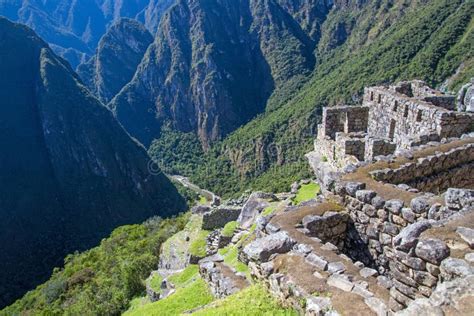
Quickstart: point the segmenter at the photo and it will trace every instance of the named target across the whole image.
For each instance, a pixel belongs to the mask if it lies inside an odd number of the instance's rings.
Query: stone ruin
[[[420,81],[401,82],[395,86],[366,88],[362,106],[338,106],[324,109],[322,122],[319,126],[314,150],[307,157],[323,190],[321,196],[305,206],[291,207],[259,226],[258,239],[243,249],[241,259],[250,265],[254,277],[265,282],[273,294],[309,315],[367,314],[386,315],[460,315],[472,313],[474,292],[474,113],[456,110],[456,98],[433,90]]]
[[[399,155],[415,147],[432,142],[444,142],[460,137],[473,129],[474,121],[474,108],[470,106],[457,106],[464,111],[456,110],[456,98],[429,88],[424,82],[416,80],[409,82],[402,82],[396,85],[387,87],[370,87],[365,89],[362,106],[344,106],[326,107],[323,111],[322,123],[318,127],[318,135],[315,141],[315,151],[309,154],[310,163],[316,171],[318,179],[326,179],[325,184],[330,184],[330,179],[336,173],[352,168],[361,162],[371,162],[388,155]],[[472,85],[464,88],[464,99],[472,100]]]
[[[323,316],[350,315],[472,315],[474,296],[474,114],[467,111],[466,101],[459,107],[460,99],[470,101],[472,86],[466,87],[456,106],[464,111],[455,111],[456,99],[433,90],[420,81],[401,83],[395,86],[366,88],[363,104],[359,106],[325,108],[314,151],[306,155],[323,192],[312,200],[296,205],[292,204],[299,183],[292,185],[292,192],[276,194],[256,192],[225,203],[218,207],[197,206],[193,212],[202,216],[202,228],[213,229],[207,247],[207,257],[198,260],[200,274],[209,285],[214,296],[220,298],[237,292],[250,285],[247,275],[228,266],[217,250],[228,245],[238,248],[239,260],[247,264],[252,278],[260,281],[283,303],[296,309],[302,314]],[[221,231],[225,223],[235,220],[239,223],[238,229],[224,240]],[[270,204],[274,205],[274,213],[263,212]]]

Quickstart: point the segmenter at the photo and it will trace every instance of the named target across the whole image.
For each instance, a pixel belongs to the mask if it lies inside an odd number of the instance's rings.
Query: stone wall
[[[336,152],[336,160],[343,161],[348,156],[353,156],[360,161],[364,161],[365,151],[365,133],[336,133],[336,144],[335,148]]]
[[[242,208],[240,207],[225,206],[221,206],[212,210],[204,214],[203,217],[202,230],[212,230],[224,227],[228,222],[235,221],[239,218]]]
[[[468,113],[464,113],[447,110],[446,108],[438,106],[442,103],[441,96],[419,99],[414,98],[385,87],[371,87],[365,89],[363,104],[370,107],[369,117],[368,132],[370,136],[387,139],[394,142],[401,148],[409,148],[415,144],[419,144],[428,141],[434,141],[449,137],[460,137],[461,135],[470,131],[474,123],[474,115]],[[435,102],[436,104],[431,103],[427,101]]]
[[[368,161],[372,161],[375,157],[380,156],[384,156],[392,154],[396,151],[396,144],[385,139],[371,137],[367,137],[365,144],[365,155],[364,160]]]
[[[443,153],[440,152],[426,157],[420,158],[415,162],[411,162],[394,169],[377,170],[370,173],[375,180],[396,184],[405,184],[422,191],[427,191],[436,193],[444,191],[450,187],[468,188],[474,185],[474,144],[471,143],[455,148]]]
[[[347,133],[358,132],[365,132],[367,129],[367,121],[369,108],[364,106],[336,106],[334,107],[327,107],[323,109],[323,113],[322,124],[319,126],[318,137],[323,138],[328,137],[334,140],[336,133],[341,132]]]
[[[361,261],[366,265],[377,269],[379,273],[389,277],[393,283],[390,293],[389,307],[395,311],[403,309],[415,299],[422,297],[429,297],[440,280],[440,263],[449,256],[450,250],[444,242],[438,239],[419,237],[426,230],[437,225],[437,221],[431,219],[433,212],[447,212],[452,215],[463,209],[472,209],[474,202],[474,191],[466,190],[452,189],[446,197],[446,203],[450,209],[446,206],[431,202],[427,197],[421,196],[414,198],[408,206],[401,200],[385,200],[373,191],[365,189],[365,184],[361,183],[350,182],[338,185],[336,189],[338,195],[344,196],[344,203],[353,222],[354,232],[350,231],[350,224],[348,227],[345,253],[355,260]]]

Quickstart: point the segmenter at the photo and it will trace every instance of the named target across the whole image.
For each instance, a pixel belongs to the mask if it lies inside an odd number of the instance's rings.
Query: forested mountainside
[[[148,146],[154,138],[159,138],[162,125],[183,132],[196,132],[205,149],[213,142],[221,139],[266,109],[267,100],[274,91],[299,85],[314,68],[316,58],[313,53],[320,35],[320,28],[331,6],[330,1],[304,2],[265,0],[237,0],[212,1],[195,0],[191,1],[179,1],[164,15],[153,43],[139,66],[134,78],[117,96],[111,103],[118,119],[129,133]]]
[[[83,250],[95,245],[116,227],[121,225],[140,222],[154,215],[170,216],[185,209],[185,202],[167,178],[154,167],[149,171],[149,158],[144,148],[130,137],[117,122],[110,111],[87,91],[66,61],[55,55],[45,42],[27,27],[0,18],[0,73],[4,74],[0,79],[0,144],[3,148],[0,159],[0,258],[2,265],[0,272],[0,307],[8,304],[36,285],[46,280],[54,267],[60,266],[65,255],[77,250]]]
[[[107,32],[100,41],[95,55],[85,63],[78,66],[77,72],[83,81],[88,87],[103,103],[107,104],[132,78],[149,45],[153,42],[153,37],[147,29],[137,21],[123,17],[110,27]]]
[[[122,17],[133,18],[143,23],[154,34],[162,14],[175,0],[136,0],[132,1],[124,0],[56,0],[51,1],[33,0],[0,0],[0,14],[14,21],[28,25],[40,36],[51,45],[54,51],[69,61],[74,68],[82,62],[86,61],[94,52],[100,39],[112,23]]]
[[[449,77],[448,88],[454,91],[474,76],[473,46],[474,42],[474,2],[461,0],[449,1],[442,0],[420,1],[360,1],[353,5],[348,1],[338,9],[332,10],[322,27],[322,35],[316,51],[317,64],[309,82],[295,93],[287,95],[273,95],[274,102],[280,104],[275,111],[268,111],[236,131],[210,149],[202,160],[203,164],[190,175],[193,181],[220,194],[231,195],[249,188],[276,191],[287,188],[295,179],[302,178],[308,171],[304,155],[312,145],[320,112],[322,107],[339,103],[356,103],[365,86],[396,81],[402,79],[423,79],[433,86],[441,86]]]

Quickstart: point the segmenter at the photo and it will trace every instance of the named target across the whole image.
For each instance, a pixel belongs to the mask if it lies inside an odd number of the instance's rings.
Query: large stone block
[[[418,257],[423,259],[435,265],[439,265],[442,260],[449,256],[450,251],[446,244],[442,241],[438,239],[430,238],[421,239],[418,243],[415,249],[415,252]]]
[[[279,254],[289,252],[293,247],[296,243],[287,233],[282,231],[277,233],[255,240],[244,248],[243,252],[246,258],[251,261],[260,262],[267,262],[273,254]]]

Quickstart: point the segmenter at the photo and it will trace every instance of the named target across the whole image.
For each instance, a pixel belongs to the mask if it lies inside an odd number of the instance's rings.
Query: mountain
[[[389,0],[375,1],[336,1],[322,27],[321,37],[316,49],[317,64],[308,81],[299,89],[291,91],[286,95],[274,94],[271,99],[278,107],[272,111],[267,111],[214,145],[202,159],[203,163],[190,175],[193,182],[212,191],[225,196],[233,195],[250,188],[277,192],[287,190],[290,184],[299,178],[304,178],[310,175],[304,155],[312,146],[322,107],[342,103],[351,104],[356,103],[364,87],[411,79],[423,79],[432,86],[440,86],[449,78],[451,91],[456,91],[474,75],[474,45],[473,22],[474,2],[459,0],[453,1],[435,0],[427,1]]]
[[[85,61],[93,54],[99,41],[112,23],[122,17],[134,18],[142,22],[154,34],[162,14],[173,4],[174,0],[135,0],[131,1],[115,0],[56,0],[52,1],[34,0],[0,0],[0,14],[14,21],[28,25],[40,36],[49,43],[56,53],[68,60],[73,68]]]
[[[78,66],[77,72],[84,82],[89,88],[102,102],[106,104],[132,79],[137,67],[145,53],[147,48],[153,41],[153,36],[148,32],[146,28],[137,21],[126,18],[122,18],[112,25],[100,41],[95,55],[85,63]]]
[[[46,43],[27,27],[0,18],[0,73],[9,75],[0,77],[0,145],[3,149],[0,158],[0,257],[3,266],[0,272],[0,305],[4,306],[47,278],[53,267],[61,265],[63,257],[73,251],[86,249],[96,244],[116,227],[123,224],[140,222],[154,215],[167,216],[175,214],[185,209],[185,202],[168,179],[153,166],[144,148],[130,137],[117,122],[110,111],[88,92],[67,62],[55,55]]]
[[[160,135],[162,125],[183,132],[195,132],[206,149],[215,141],[221,139],[265,110],[268,99],[273,92],[288,89],[288,86],[298,86],[313,69],[316,62],[313,52],[320,33],[320,27],[331,6],[331,1],[320,0],[309,3],[305,1],[247,0],[198,0],[184,1],[180,0],[168,10],[163,17],[154,41],[141,63],[133,79],[117,96],[111,103],[117,117],[127,131],[147,146]]]

